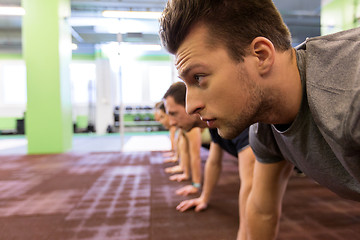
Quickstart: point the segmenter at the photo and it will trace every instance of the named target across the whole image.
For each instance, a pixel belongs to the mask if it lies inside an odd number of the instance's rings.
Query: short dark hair
[[[176,103],[185,107],[186,91],[186,87],[184,83],[182,82],[176,82],[172,84],[166,92],[163,97],[163,99],[165,99],[170,96],[174,98],[175,103]]]
[[[256,37],[264,37],[268,39],[273,43],[276,50],[285,51],[291,48],[291,35],[280,14],[271,0],[169,0],[160,20],[160,29],[159,33],[164,46],[170,53],[175,54],[182,43],[193,26],[198,23],[203,23],[208,28],[209,34],[210,42],[222,43],[227,49],[231,57],[237,61],[241,61],[246,54],[246,49]]]

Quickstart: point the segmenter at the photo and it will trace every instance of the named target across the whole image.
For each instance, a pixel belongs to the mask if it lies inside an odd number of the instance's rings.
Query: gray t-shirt
[[[306,50],[297,50],[297,62],[303,87],[303,98],[299,113],[294,121],[286,130],[280,131],[277,126],[260,123],[254,124],[250,129],[250,144],[253,149],[258,161],[265,163],[271,163],[287,159],[297,166],[307,175],[341,196],[350,199],[360,201],[360,28],[350,30],[326,36],[308,39],[306,43]]]

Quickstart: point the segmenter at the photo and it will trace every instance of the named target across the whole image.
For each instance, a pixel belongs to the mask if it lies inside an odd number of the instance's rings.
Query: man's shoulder
[[[274,137],[271,124],[260,123],[256,123],[252,125],[251,125],[249,129],[249,137],[251,138],[255,138],[259,141],[266,144],[273,141]]]
[[[346,141],[349,137],[349,130],[358,120],[360,116],[351,116],[355,114],[359,115],[359,111],[351,110],[355,107],[360,108],[360,76],[359,72],[360,60],[360,28],[357,28],[325,36],[309,39],[306,44],[306,89],[309,106],[312,115],[315,122],[324,134],[338,141]]]
[[[328,35],[311,38],[306,39],[306,62],[307,82],[316,83],[320,84],[321,83],[326,85],[331,84],[336,85],[341,83],[343,89],[353,82],[345,81],[336,77],[341,76],[347,76],[358,70],[358,64],[360,61],[360,27],[348,30]],[[319,78],[313,79],[313,74]],[[323,77],[320,80],[319,77]]]
[[[190,141],[196,141],[194,140],[198,141],[199,137],[201,138],[201,128],[197,127],[192,128],[190,131],[184,131],[185,135],[189,142]]]
[[[358,28],[354,28],[325,35],[316,37],[308,38],[306,41],[306,43],[317,41],[328,41],[347,40],[352,40],[356,41],[359,40],[360,36],[359,37],[360,31],[360,27],[356,27]]]

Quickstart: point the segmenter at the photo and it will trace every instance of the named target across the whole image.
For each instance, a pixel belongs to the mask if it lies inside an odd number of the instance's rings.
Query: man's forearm
[[[204,181],[203,190],[201,197],[205,200],[203,201],[209,202],[210,196],[214,188],[218,181],[220,175],[221,169],[221,164],[217,164],[208,159],[205,165]]]
[[[239,193],[239,225],[238,240],[247,240],[246,221],[246,207],[252,187],[253,176],[254,170],[254,165],[256,160],[252,150],[249,146],[238,153],[239,165],[238,163],[239,170],[239,174],[241,186]]]
[[[281,215],[282,201],[286,188],[289,177],[293,167],[292,164],[286,161],[281,161],[270,164],[262,163],[255,160],[253,183],[249,197],[246,206],[246,228],[249,240],[271,240],[276,239],[279,227],[279,219]]]
[[[188,138],[188,142],[190,157],[192,180],[193,183],[200,184],[201,182],[201,159],[200,155],[201,141],[201,129],[199,128],[194,128],[189,132],[187,134]]]
[[[191,166],[192,182],[200,184],[201,182],[201,161],[200,157],[191,157]]]

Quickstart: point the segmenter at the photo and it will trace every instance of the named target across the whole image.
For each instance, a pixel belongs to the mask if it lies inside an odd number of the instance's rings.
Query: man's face
[[[220,135],[225,138],[234,138],[239,134],[247,127],[256,121],[256,117],[261,102],[259,99],[261,92],[253,80],[256,72],[251,69],[255,62],[245,57],[244,62],[237,62],[230,58],[230,57],[224,46],[219,45],[215,48],[210,48],[205,39],[208,35],[207,29],[202,25],[195,25],[179,48],[176,54],[176,66],[178,70],[179,76],[185,83],[187,87],[186,109],[189,114],[197,113],[207,123],[210,128],[217,128]]]
[[[155,115],[157,116],[157,120],[155,120],[159,122],[167,129],[171,128],[170,127],[169,118],[167,114],[162,110],[158,109],[157,111],[156,109]]]
[[[156,109],[154,113],[154,120],[159,122],[160,118],[160,111],[162,110]]]
[[[206,127],[206,124],[203,123],[197,115],[188,115],[186,111],[184,106],[177,104],[172,96],[169,96],[164,100],[166,111],[169,117],[169,121],[171,126],[175,126],[180,128],[186,131],[190,131],[192,128],[197,127]]]

